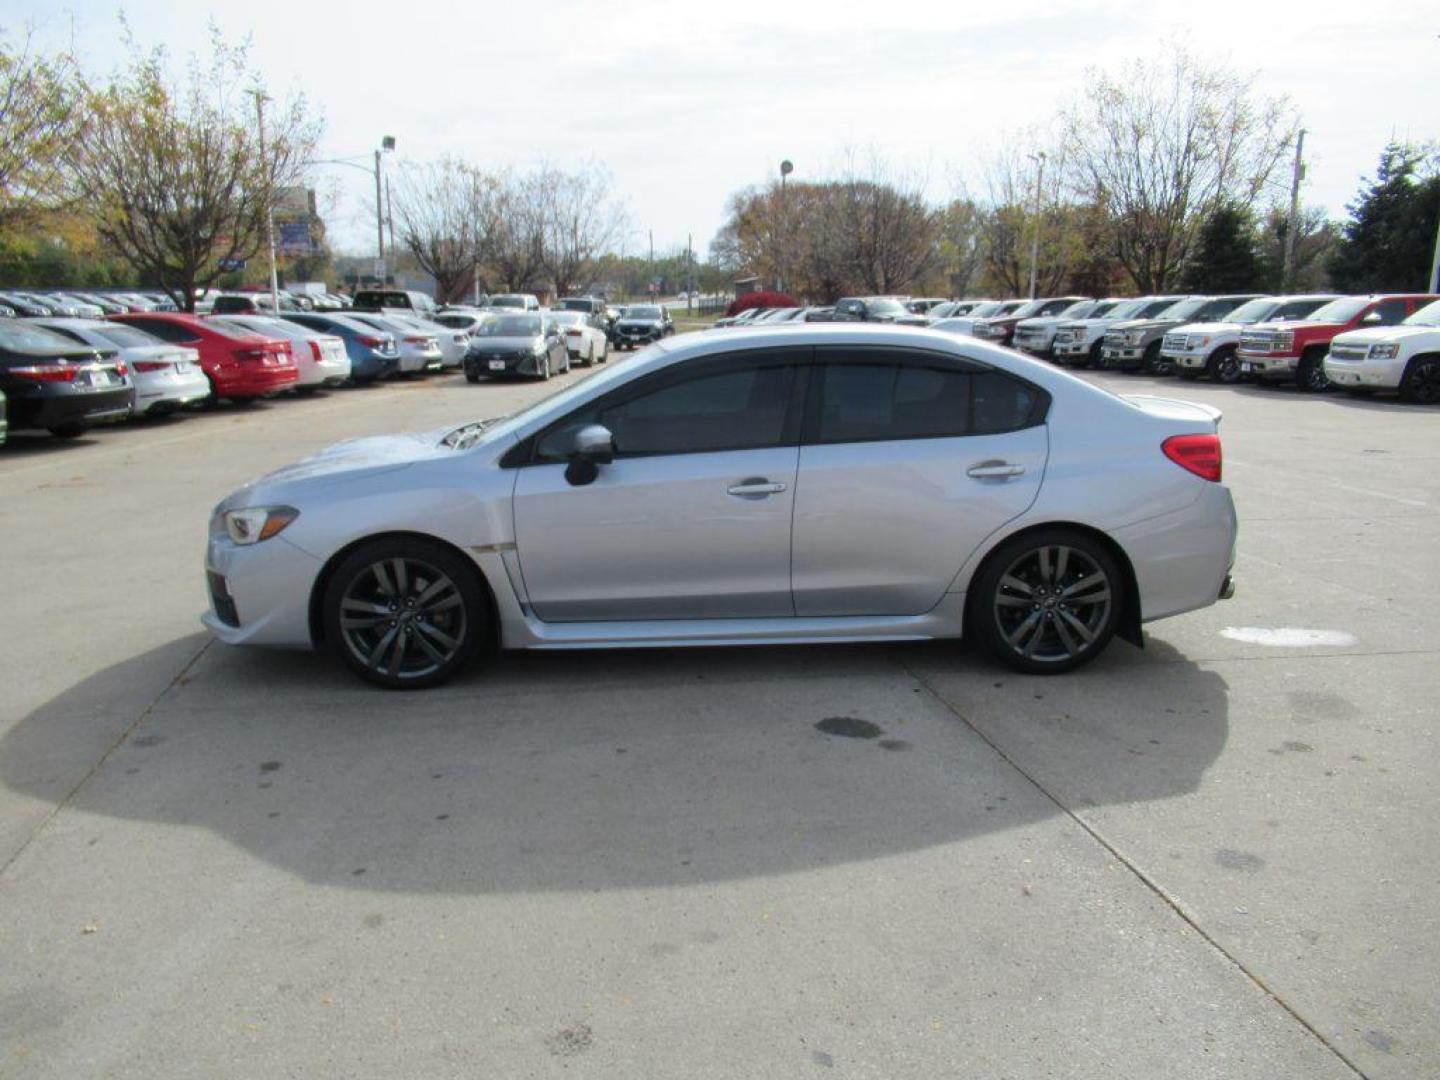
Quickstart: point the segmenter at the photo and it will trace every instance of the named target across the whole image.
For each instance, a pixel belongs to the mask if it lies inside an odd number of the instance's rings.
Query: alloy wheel
[[[1234,349],[1225,349],[1216,355],[1212,362],[1213,366],[1212,377],[1214,381],[1225,384],[1232,384],[1239,381],[1241,373],[1238,358]]]
[[[1417,403],[1434,404],[1440,401],[1440,359],[1428,357],[1416,361],[1406,377],[1402,390],[1405,399]]]
[[[425,677],[451,662],[466,646],[468,624],[465,600],[458,586],[448,575],[424,560],[408,557],[391,557],[371,563],[353,577],[341,598],[339,620],[344,642],[351,655],[365,667],[382,676],[401,680]]]
[[[1100,639],[1114,603],[1114,590],[1106,570],[1082,550],[1063,544],[1047,544],[1024,552],[1010,564],[1000,578],[993,597],[993,617],[1000,636],[1007,646],[1023,659],[1045,663],[1069,662],[1091,649]]]

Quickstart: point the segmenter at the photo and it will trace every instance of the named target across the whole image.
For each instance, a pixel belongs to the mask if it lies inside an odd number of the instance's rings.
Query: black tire
[[[54,426],[48,429],[49,433],[55,438],[70,439],[79,437],[87,433],[90,429],[89,424],[79,423],[73,423]]]
[[[1089,366],[1098,370],[1103,367],[1103,338],[1093,344],[1085,358],[1079,359],[1075,366],[1081,368]]]
[[[541,381],[548,381],[551,377],[550,362],[548,352],[542,359],[539,377]]]
[[[1374,388],[1368,387],[1358,387],[1348,386],[1343,388],[1344,392],[1349,396],[1365,399],[1373,397],[1375,393]]]
[[[1176,367],[1175,374],[1180,380],[1193,382],[1198,380],[1201,374],[1200,370],[1190,368]]]
[[[1169,362],[1161,360],[1160,351],[1162,343],[1159,339],[1147,346],[1143,354],[1138,373],[1155,376],[1169,374]]]
[[[1214,382],[1229,385],[1240,381],[1242,373],[1235,347],[1224,347],[1215,351],[1206,362],[1205,373]]]
[[[586,368],[590,368],[594,366],[595,362],[595,356],[594,345],[592,341],[589,347],[587,354],[581,365]]]
[[[1296,374],[1296,384],[1302,392],[1313,393],[1327,392],[1332,388],[1329,378],[1325,373],[1323,363],[1327,350],[1313,349],[1304,353],[1299,363]]]
[[[966,628],[992,656],[1018,671],[1035,674],[1054,674],[1076,669],[1101,653],[1113,635],[1125,600],[1126,581],[1110,551],[1086,534],[1065,528],[1045,528],[1009,539],[991,553],[971,583]]]
[[[1422,355],[1412,359],[1409,363],[1399,389],[1401,398],[1405,401],[1420,404],[1433,404],[1440,403],[1440,355]]]
[[[323,598],[325,639],[351,670],[364,679],[386,689],[421,689],[443,683],[471,661],[493,635],[489,598],[478,570],[467,559],[440,543],[418,537],[392,537],[365,544],[346,557],[330,576]]]
[[[479,373],[466,372],[465,377],[466,381],[473,384],[478,384],[481,380]]]

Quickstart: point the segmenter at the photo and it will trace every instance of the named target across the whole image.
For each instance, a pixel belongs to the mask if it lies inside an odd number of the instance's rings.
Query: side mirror
[[[586,486],[598,477],[598,466],[614,461],[613,434],[601,424],[588,424],[557,432],[545,440],[540,451],[547,457],[560,457],[568,460],[564,478],[573,486]]]

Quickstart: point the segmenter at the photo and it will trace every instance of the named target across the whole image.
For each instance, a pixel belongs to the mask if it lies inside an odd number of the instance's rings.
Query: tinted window
[[[1393,325],[1398,324],[1406,318],[1408,306],[1407,301],[1400,299],[1391,299],[1381,301],[1375,306],[1374,313],[1379,315],[1379,324],[1384,325]]]
[[[1303,319],[1328,301],[1316,299],[1308,299],[1289,302],[1279,306],[1271,318],[1277,320]]]
[[[1017,430],[1037,422],[1038,394],[1032,387],[999,372],[962,370],[891,364],[834,364],[826,366],[821,383],[816,441],[826,443],[952,437]]]
[[[817,441],[830,443],[965,435],[969,430],[970,373],[884,364],[845,364],[827,366],[822,380]]]
[[[570,423],[594,420],[611,430],[617,455],[645,455],[711,452],[781,446],[795,369],[790,366],[759,366],[699,377],[651,391],[624,402],[604,406],[587,418],[572,417]]]
[[[181,342],[192,342],[197,340],[197,335],[187,327],[172,324],[162,320],[134,320],[132,324],[137,325],[147,332],[166,341],[174,343]]]
[[[108,323],[103,327],[97,327],[94,332],[101,337],[120,347],[154,346],[159,343],[155,336],[132,326],[115,323]]]

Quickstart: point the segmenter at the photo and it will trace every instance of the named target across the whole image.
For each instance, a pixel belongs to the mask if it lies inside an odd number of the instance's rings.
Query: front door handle
[[[784,492],[787,486],[784,482],[774,482],[762,477],[751,477],[728,487],[726,492],[730,495],[741,498],[754,499],[763,498],[769,495]]]
[[[986,461],[967,468],[967,476],[978,479],[1005,479],[1022,475],[1026,472],[1022,465],[1001,461]]]

